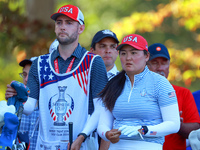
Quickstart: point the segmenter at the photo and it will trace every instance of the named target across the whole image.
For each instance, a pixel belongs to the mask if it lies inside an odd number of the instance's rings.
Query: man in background
[[[116,48],[119,42],[117,37],[115,33],[109,30],[99,30],[94,36],[92,40],[90,51],[91,52],[93,53],[101,56],[103,60],[106,67],[108,80],[112,79],[118,72],[117,68],[115,64],[116,59],[118,55],[118,50],[117,52]],[[100,146],[100,150],[106,150],[109,148],[110,142],[108,141],[104,141],[104,140],[99,138]]]
[[[92,40],[90,51],[91,52],[95,54],[97,54],[101,56],[103,60],[106,67],[108,79],[109,80],[117,74],[118,72],[117,68],[115,64],[116,59],[118,55],[118,50],[117,52],[116,48],[119,42],[117,37],[115,33],[109,30],[100,30],[102,31],[98,31],[94,36]]]
[[[196,91],[192,93],[196,103],[199,114],[200,114],[200,90],[199,90],[197,91]]]
[[[37,139],[38,133],[38,127],[39,113],[38,104],[36,104],[35,108],[32,114],[28,116],[27,116],[23,114],[22,115],[19,131],[20,132],[25,133],[23,132],[28,132],[30,145],[29,150],[35,150],[36,146]],[[19,64],[22,68],[22,73],[19,73],[20,77],[24,78],[23,79],[23,84],[26,85],[28,80],[29,71],[33,61],[38,57],[33,57],[30,59],[26,59],[22,60]],[[9,85],[6,86],[9,88],[7,88],[5,96],[6,96],[6,99],[13,96],[17,94],[14,88],[13,88]]]
[[[163,147],[164,150],[185,150],[186,148],[186,139],[187,139],[190,132],[199,128],[200,126],[200,120],[196,105],[192,94],[188,89],[174,85],[172,85],[176,92],[178,103],[180,115],[181,125],[180,130],[177,132],[179,133],[171,134],[165,137],[165,141]],[[155,43],[148,47],[148,49],[150,53],[150,58],[147,64],[150,70],[166,77],[167,79],[169,72],[170,58],[168,50],[164,45],[159,43]]]

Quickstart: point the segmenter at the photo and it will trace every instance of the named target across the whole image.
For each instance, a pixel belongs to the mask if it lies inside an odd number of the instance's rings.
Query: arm
[[[108,141],[104,141],[106,140],[101,139],[100,147],[99,150],[108,150],[110,145],[110,142]]]
[[[97,98],[96,97],[93,101],[94,107],[94,111],[93,113],[86,124],[84,130],[81,132],[84,133],[87,135],[91,135],[89,134],[96,129],[98,124],[100,114],[101,110],[102,104],[101,100]]]
[[[82,133],[85,133],[86,135],[90,135],[97,127],[99,119],[101,109],[102,105],[102,103],[101,99],[98,98],[98,93],[104,88],[107,83],[107,74],[105,66],[103,61],[101,57],[100,56],[96,56],[98,57],[95,57],[92,64],[91,73],[90,78],[91,76],[90,83],[90,101],[92,100],[93,102],[94,110],[86,124],[84,129],[83,129]]]
[[[117,143],[119,140],[119,136],[121,135],[121,131],[118,131],[118,129],[112,129],[113,125],[114,118],[112,114],[109,110],[104,107],[102,107],[99,121],[97,129],[97,131],[100,137],[106,142],[103,143],[107,145],[101,145],[100,149],[102,149],[109,146],[109,142],[108,141],[112,142],[113,143]]]
[[[196,130],[200,128],[200,119],[196,104],[194,98],[192,94],[189,90],[185,88],[181,88],[181,90],[177,91],[177,97],[179,101],[182,101],[182,108],[178,108],[182,111],[180,111],[181,121],[181,126],[179,132],[178,130],[178,134],[185,138],[188,138],[189,134],[192,130]]]
[[[180,122],[178,114],[178,108],[177,104],[175,104],[161,108],[161,113],[163,120],[164,121],[156,125],[148,125],[144,127],[145,126],[130,126],[124,125],[119,128],[119,129],[121,132],[123,134],[129,137],[133,136],[134,135],[138,135],[136,134],[140,133],[146,136],[151,137],[156,137],[165,136],[172,133],[176,133],[179,130],[180,126]],[[141,137],[143,140],[142,136]],[[142,129],[143,127],[143,131]]]
[[[187,139],[189,135],[190,132],[194,130],[196,130],[200,128],[200,124],[198,123],[185,123],[181,122],[180,131],[179,129],[178,134]]]
[[[33,112],[38,99],[39,99],[39,84],[38,71],[37,73],[38,67],[37,68],[38,57],[32,64],[30,69],[28,79],[27,86],[28,86],[30,90],[30,94],[27,101],[24,105],[24,109],[23,113],[26,115],[30,115]]]
[[[145,136],[149,136],[148,137],[152,136],[156,137],[154,136],[166,136],[166,135],[178,132],[178,131],[180,127],[180,122],[178,110],[178,105],[176,104],[175,104],[168,106],[159,108],[161,109],[162,119],[163,117],[163,122],[157,125],[151,126],[146,126],[148,127],[148,131]],[[156,135],[152,135],[151,132],[154,132],[155,134]]]
[[[89,119],[86,124],[84,130],[80,133],[83,133],[87,135],[88,136],[91,132],[95,130],[97,126],[100,113],[101,107],[102,107],[101,102],[101,101],[96,98],[96,99],[93,100],[94,104],[94,112]],[[71,149],[74,150],[75,150],[79,149],[82,143],[85,139],[86,138],[82,135],[79,135],[76,140],[72,143]]]
[[[166,78],[161,76],[157,76],[156,83],[155,81],[154,88],[154,95],[156,100],[157,98],[158,105],[160,109],[161,116],[163,121],[160,123],[156,125],[147,125],[148,131],[145,135],[146,136],[158,137],[159,136],[165,136],[169,134],[176,133],[177,133],[180,128],[180,122],[179,111],[178,106],[177,99],[174,88],[172,86]]]
[[[106,135],[105,135],[107,131],[110,131],[112,129],[114,118],[112,114],[109,110],[104,107],[102,107],[100,116],[98,125],[97,130],[98,133],[101,138],[106,141],[110,141],[106,138]]]
[[[94,110],[87,122],[84,128],[81,133],[83,133],[87,135],[87,136],[91,134],[97,127],[99,119],[100,110],[102,106],[101,102],[102,101],[97,98],[98,97],[98,93],[104,88],[107,82],[107,75],[105,66],[103,61],[101,57],[99,56],[98,56],[94,58],[91,70],[90,79],[90,83],[89,98],[90,102],[92,101],[94,108]],[[82,143],[84,139],[85,139],[83,135],[81,135],[73,142],[72,147],[72,149],[75,149],[79,147]],[[89,106],[89,110],[92,110],[91,106]]]
[[[156,89],[154,95],[156,96],[155,98],[157,99],[163,121],[159,124],[150,126],[146,126],[148,127],[148,131],[145,136],[165,136],[169,134],[176,133],[177,133],[180,128],[180,122],[179,111],[178,106],[177,99],[174,88],[172,86],[166,78],[159,76],[158,77],[160,78],[156,84],[155,83],[155,87],[160,87],[158,88],[154,88]]]
[[[37,102],[37,100],[30,97],[29,97],[25,104],[24,103],[24,108],[23,113],[26,115],[30,115],[34,110],[35,106]]]

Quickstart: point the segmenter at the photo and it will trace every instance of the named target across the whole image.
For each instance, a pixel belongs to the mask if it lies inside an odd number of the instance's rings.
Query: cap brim
[[[51,15],[51,19],[55,20],[56,22],[57,17],[61,16],[62,15],[66,16],[72,19],[73,20],[77,21],[78,22],[80,21],[76,20],[70,16],[67,15],[62,13],[55,13]]]
[[[62,15],[66,15],[65,14],[59,13],[55,13],[51,15],[51,19],[56,20],[57,18],[58,17]]]
[[[118,39],[110,35],[103,35],[105,36],[101,36],[98,40],[94,41],[93,45],[90,46],[92,47],[97,43],[101,41],[103,39],[107,37],[114,38],[112,39],[116,40],[117,44],[119,43]]]
[[[150,56],[149,61],[156,58],[161,57],[166,58],[168,61],[169,59],[166,55],[160,54],[153,55],[151,58],[151,53]]]
[[[122,44],[118,45],[117,50],[120,50],[124,45],[128,45],[132,46],[132,47],[137,49],[138,50],[146,50],[142,48],[134,45],[134,46],[130,44],[126,43],[127,44]]]
[[[25,67],[25,65],[29,64],[33,64],[31,63],[33,62],[28,59],[24,59],[26,60],[22,60],[19,64],[21,67]]]

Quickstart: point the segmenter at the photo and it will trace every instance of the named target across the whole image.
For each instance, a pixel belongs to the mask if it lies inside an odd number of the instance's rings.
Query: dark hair
[[[102,99],[102,100],[104,104],[108,109],[108,110],[112,111],[114,107],[115,103],[117,99],[120,95],[121,94],[124,87],[126,78],[125,73],[126,73],[123,69],[122,71],[110,80],[105,87],[99,94]],[[146,55],[150,52],[143,50],[145,56]]]
[[[126,78],[125,76],[125,72],[123,69],[121,72],[110,80],[105,87],[99,94],[102,99],[105,106],[111,111],[113,110],[115,103],[117,99],[120,95],[124,87],[125,82]]]

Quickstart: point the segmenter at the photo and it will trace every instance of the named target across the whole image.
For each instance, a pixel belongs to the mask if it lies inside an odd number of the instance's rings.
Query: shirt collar
[[[138,82],[150,71],[146,65],[143,71],[143,72],[140,73],[135,75],[134,78],[134,84]],[[126,79],[130,81],[130,80],[127,74],[125,74],[126,78]]]
[[[82,57],[82,54],[81,56],[82,53],[81,54],[82,49],[82,48],[78,42],[78,45],[75,50],[70,57],[75,57],[79,59],[79,61]],[[53,55],[52,56],[53,60],[54,60],[59,57],[61,57],[58,49],[60,47],[57,47],[57,50],[53,51]]]
[[[113,68],[106,73],[108,74],[112,74],[117,75],[118,71],[116,65],[114,64]]]

